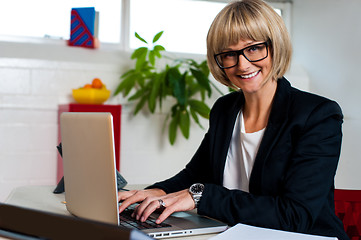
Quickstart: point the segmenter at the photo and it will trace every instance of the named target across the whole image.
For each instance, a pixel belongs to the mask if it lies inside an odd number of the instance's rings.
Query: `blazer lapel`
[[[262,178],[262,171],[264,164],[267,159],[286,123],[287,122],[291,87],[289,82],[284,78],[278,79],[278,84],[275,96],[273,101],[272,108],[269,118],[267,126],[262,140],[255,160],[250,179],[250,192],[257,194],[261,194]]]

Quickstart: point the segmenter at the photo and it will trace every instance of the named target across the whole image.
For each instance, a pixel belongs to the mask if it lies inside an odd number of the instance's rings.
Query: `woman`
[[[348,239],[341,222],[334,213],[334,178],[339,158],[342,135],[341,128],[343,116],[340,108],[337,103],[325,98],[295,89],[283,76],[289,66],[292,52],[289,36],[282,20],[272,8],[261,0],[244,0],[229,4],[218,14],[210,28],[207,39],[207,56],[210,69],[214,77],[223,84],[240,90],[219,98],[211,109],[209,129],[196,153],[184,169],[172,178],[152,185],[145,190],[119,193],[119,199],[124,201],[120,207],[121,212],[130,204],[142,201],[134,214],[137,219],[143,221],[154,211],[160,207],[165,208],[157,221],[161,222],[174,212],[197,208],[197,213],[218,219],[231,225],[241,223],[276,229]]]

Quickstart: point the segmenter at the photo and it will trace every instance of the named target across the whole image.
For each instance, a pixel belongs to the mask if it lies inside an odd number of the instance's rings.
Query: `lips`
[[[246,79],[251,78],[257,75],[260,71],[261,70],[257,71],[253,73],[245,75],[240,75],[241,78]]]

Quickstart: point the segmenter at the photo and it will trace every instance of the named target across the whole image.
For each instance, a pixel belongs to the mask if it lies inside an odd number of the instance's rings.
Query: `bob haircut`
[[[265,42],[269,41],[269,49],[272,65],[269,75],[266,77],[265,82],[271,79],[276,80],[282,77],[288,69],[291,61],[292,53],[292,47],[289,35],[285,25],[281,17],[268,4],[261,0],[243,0],[230,3],[218,13],[209,30],[207,37],[207,59],[210,70],[216,80],[229,87],[237,89],[228,78],[225,73],[217,64],[213,55],[220,53],[229,46],[237,44],[241,40],[248,40]]]

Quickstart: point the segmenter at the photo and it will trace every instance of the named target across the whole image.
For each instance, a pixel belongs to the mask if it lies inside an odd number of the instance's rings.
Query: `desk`
[[[53,194],[54,186],[26,186],[22,187],[19,187],[13,190],[8,197],[5,202],[5,203],[28,208],[56,213],[58,214],[71,215],[66,209],[64,202],[65,198],[65,194]],[[178,239],[193,240],[204,240],[217,235],[215,234],[207,234],[205,235],[201,235],[185,237],[178,238]],[[130,185],[126,187],[129,189],[141,189],[145,187],[145,185]],[[177,239],[176,237],[171,239]]]

